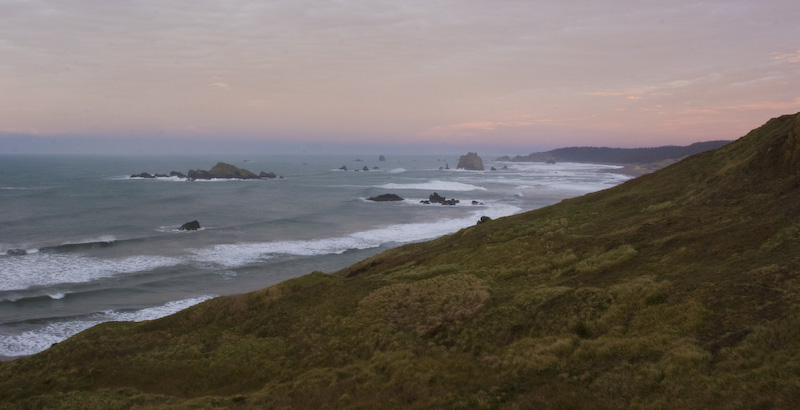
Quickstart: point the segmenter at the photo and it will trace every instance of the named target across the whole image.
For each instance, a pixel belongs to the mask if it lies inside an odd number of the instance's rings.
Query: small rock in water
[[[395,194],[384,194],[377,196],[368,198],[368,200],[373,201],[401,201],[405,200],[401,197]]]
[[[200,225],[198,221],[194,220],[195,221],[188,222],[182,225],[179,229],[180,230],[187,230],[194,231],[200,229]]]
[[[27,251],[23,249],[11,249],[7,251],[7,255],[12,256],[22,256],[27,254]]]

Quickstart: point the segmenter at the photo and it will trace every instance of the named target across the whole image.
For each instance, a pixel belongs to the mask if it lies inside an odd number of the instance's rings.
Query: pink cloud
[[[476,121],[437,126],[431,128],[421,133],[422,136],[430,137],[431,136],[445,137],[458,136],[473,136],[480,135],[488,131],[492,131],[503,128],[523,127],[536,125],[553,122],[550,120],[503,120],[501,121]]]
[[[212,86],[225,90],[230,90],[231,88],[227,83],[223,82],[213,82],[215,83],[211,83],[208,85]]]
[[[612,92],[590,92],[585,94],[589,95],[607,97],[615,97],[624,95],[627,93],[615,91],[610,91]]]
[[[800,49],[794,53],[785,53],[781,54],[777,53],[772,53],[772,60],[786,61],[792,63],[800,63]]]
[[[800,108],[800,97],[790,101],[765,101],[743,104],[692,109],[685,110],[680,113],[685,114],[690,114],[694,115],[701,114],[705,115],[733,111],[747,111],[770,110],[780,111],[792,110]]]

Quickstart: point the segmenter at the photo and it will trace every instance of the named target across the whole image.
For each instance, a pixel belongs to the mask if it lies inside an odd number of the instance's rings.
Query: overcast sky
[[[576,145],[651,146],[736,138],[776,116],[800,111],[800,0],[608,0],[500,0],[470,1],[403,0],[125,1],[0,0],[0,135],[6,138],[5,148],[43,141],[145,141],[161,138],[181,145],[222,141],[270,147],[327,147],[351,144],[367,146],[498,147],[497,152],[528,153],[536,149]]]

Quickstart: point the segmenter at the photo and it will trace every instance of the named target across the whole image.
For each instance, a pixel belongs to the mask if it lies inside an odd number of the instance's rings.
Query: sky
[[[771,118],[800,111],[800,1],[794,0],[483,0],[346,0],[182,1],[160,0],[0,0],[0,153],[95,151],[105,153],[222,150],[261,150],[279,152],[485,150],[513,155],[566,146],[646,147],[738,138]]]

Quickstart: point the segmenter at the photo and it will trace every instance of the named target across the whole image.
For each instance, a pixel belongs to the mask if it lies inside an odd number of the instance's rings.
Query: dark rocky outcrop
[[[188,222],[183,224],[178,230],[193,231],[200,229],[201,226],[197,220],[193,220],[195,221]]]
[[[368,200],[373,201],[383,202],[386,201],[402,201],[405,199],[395,194],[383,194],[377,196],[368,198]]]
[[[343,165],[343,166],[339,168],[339,170],[346,171],[348,170],[346,166],[347,165]]]
[[[386,161],[386,158],[382,155],[379,156],[379,161]]]
[[[489,217],[487,216],[481,216],[481,217],[477,222],[477,224],[479,224],[487,222],[493,220]]]
[[[457,205],[460,201],[454,198],[448,199],[439,195],[436,191],[428,197],[430,198],[426,201],[421,201],[421,203],[429,204],[434,203],[438,203],[444,205]]]
[[[187,179],[190,180],[208,180],[213,178],[209,172],[204,170],[198,170],[191,170],[188,172]]]
[[[369,171],[369,170],[368,166],[365,165],[362,169],[362,171]]]
[[[27,255],[27,251],[23,249],[11,249],[7,251],[7,255],[10,256],[20,256]]]
[[[441,203],[445,201],[447,199],[446,198],[441,196],[436,192],[433,193],[433,194],[429,196],[429,201],[432,203]]]
[[[144,178],[148,179],[159,178],[176,177],[184,179],[188,177],[184,174],[176,171],[171,171],[170,174],[163,174],[155,173],[157,174],[152,174],[145,172],[138,174],[134,174],[129,177],[133,178]]]
[[[260,178],[264,178],[273,179],[277,178],[277,175],[273,172],[266,172],[262,171],[259,175]]]
[[[474,170],[483,170],[485,169],[481,158],[476,153],[470,152],[469,153],[460,157],[457,167],[457,169]]]
[[[246,169],[242,169],[226,163],[219,162],[210,171],[200,170],[189,170],[188,177],[189,180],[206,179],[257,179],[259,176]]]

